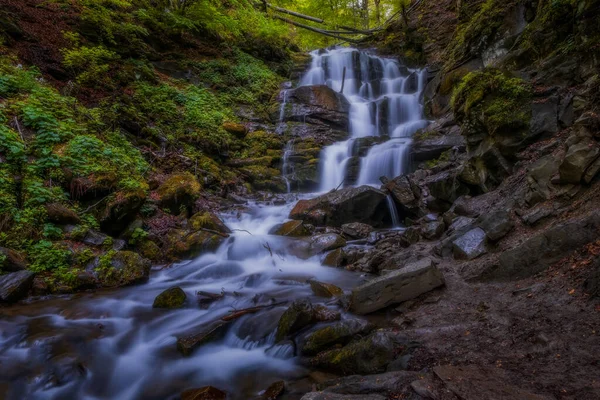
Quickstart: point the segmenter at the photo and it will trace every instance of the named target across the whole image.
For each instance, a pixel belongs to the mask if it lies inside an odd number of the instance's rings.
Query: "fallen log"
[[[308,20],[319,23],[324,23],[324,20],[322,19],[306,15],[296,12],[279,7],[273,5],[267,2],[267,6],[275,10],[276,11],[290,15]]]
[[[336,34],[332,34],[327,31],[296,22],[289,19],[277,15],[273,15],[272,17],[301,28],[308,30],[327,36],[342,40],[346,42],[353,43],[359,43],[359,41],[354,39],[341,36]]]

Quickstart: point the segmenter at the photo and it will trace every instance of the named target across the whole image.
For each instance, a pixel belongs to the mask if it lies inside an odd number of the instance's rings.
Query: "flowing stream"
[[[293,202],[283,206],[253,205],[242,216],[224,215],[223,220],[235,232],[216,252],[153,273],[149,283],[133,287],[41,301],[0,310],[0,386],[4,380],[10,383],[10,399],[167,399],[187,388],[213,385],[229,392],[233,399],[250,399],[274,381],[302,376],[305,372],[296,362],[291,344],[275,345],[274,334],[279,317],[291,300],[310,296],[315,304],[325,299],[314,297],[306,280],[311,278],[335,284],[347,290],[357,284],[359,277],[347,271],[321,266],[320,256],[303,257],[299,240],[269,235],[271,229],[286,219]],[[231,323],[227,333],[223,339],[200,348],[189,357],[183,357],[176,351],[176,338],[200,331],[234,310],[274,303],[285,303],[238,319]],[[171,286],[180,286],[188,296],[186,307],[175,310],[152,309],[153,298]],[[226,294],[206,309],[200,308],[194,295],[198,291]]]

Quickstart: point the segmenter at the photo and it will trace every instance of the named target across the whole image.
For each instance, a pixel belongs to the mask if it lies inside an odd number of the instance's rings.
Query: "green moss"
[[[150,263],[138,254],[130,251],[117,251],[111,250],[99,258],[98,264],[96,268],[96,272],[102,285],[108,287],[129,285],[147,281],[150,269]]]
[[[442,163],[447,162],[450,160],[450,156],[453,152],[450,150],[446,150],[448,151],[443,152],[438,158],[433,160],[429,160],[425,163],[427,167],[429,169],[433,168]]]
[[[525,82],[518,78],[511,77],[496,69],[487,69],[477,72],[472,72],[465,76],[453,94],[451,104],[458,121],[462,123],[472,124],[476,123],[484,126],[488,133],[492,135],[498,131],[506,131],[513,130],[517,132],[529,126],[531,90]]]
[[[158,295],[155,299],[153,303],[153,308],[165,308],[169,309],[178,308],[182,307],[185,303],[187,297],[184,291],[179,287],[173,287],[164,291]]]

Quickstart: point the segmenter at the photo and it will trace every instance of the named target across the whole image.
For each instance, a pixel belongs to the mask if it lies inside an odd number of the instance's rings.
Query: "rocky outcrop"
[[[288,100],[291,105],[290,110],[286,111],[285,115],[285,119],[318,124],[324,124],[344,130],[347,130],[348,122],[348,113],[350,105],[346,98],[339,93],[324,85],[316,85],[312,86],[302,86],[289,92],[288,95]]]
[[[377,227],[384,226],[391,222],[386,203],[386,194],[369,186],[361,186],[359,187],[350,187],[334,191],[310,200],[300,200],[292,210],[290,214],[290,218],[307,222],[316,225],[340,226],[347,223],[356,222],[365,223]]]
[[[594,213],[585,217],[557,224],[534,236],[513,248],[502,253],[497,264],[491,266],[480,275],[480,279],[489,280],[513,280],[525,278],[539,273],[575,249],[597,239],[600,232],[600,215]]]
[[[444,285],[444,279],[442,274],[434,264],[431,259],[426,258],[421,260],[407,265],[400,269],[374,279],[354,289],[351,296],[351,311],[358,314],[367,314],[389,306],[395,304],[412,299],[422,294],[430,291],[440,286]]]
[[[33,284],[35,274],[30,271],[20,271],[2,275],[0,275],[0,302],[13,303],[25,298]]]

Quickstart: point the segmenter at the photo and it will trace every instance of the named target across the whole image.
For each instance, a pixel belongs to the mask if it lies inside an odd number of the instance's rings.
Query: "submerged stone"
[[[167,308],[169,309],[182,307],[185,303],[187,297],[184,291],[179,287],[173,287],[164,291],[158,295],[155,299],[153,303],[153,308]]]

